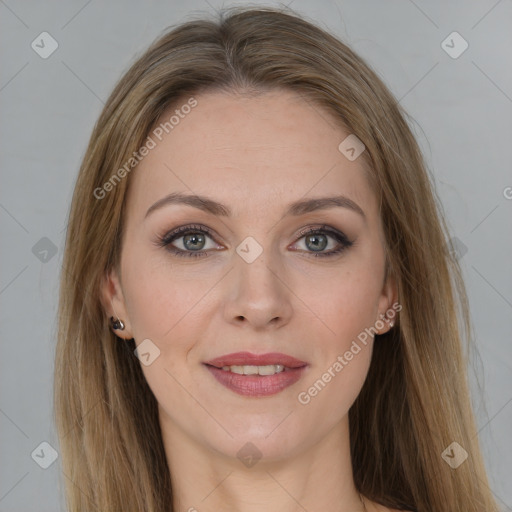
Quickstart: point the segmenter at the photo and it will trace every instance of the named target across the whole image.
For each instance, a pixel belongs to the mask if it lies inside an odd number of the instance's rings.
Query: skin
[[[328,113],[292,92],[274,91],[255,96],[213,91],[194,96],[199,103],[143,160],[131,176],[119,275],[113,270],[105,281],[101,292],[107,315],[120,317],[127,327],[117,335],[140,342],[149,338],[161,354],[142,370],[159,404],[160,423],[175,496],[174,508],[180,511],[322,511],[351,512],[364,510],[353,482],[349,443],[348,411],[358,395],[367,375],[374,340],[370,336],[368,344],[305,406],[298,401],[298,393],[305,391],[348,349],[360,333],[376,323],[397,300],[396,284],[391,278],[384,282],[384,237],[375,197],[364,175],[362,157],[350,162],[337,147],[349,135]],[[202,363],[220,355],[244,350],[255,353],[284,352],[309,363],[301,380],[275,395],[263,398],[242,396],[219,384]],[[157,245],[158,237],[187,224],[201,224],[213,230],[213,239],[206,235],[206,256],[182,258]],[[299,231],[310,226],[321,228],[323,223],[344,233],[354,245],[331,257],[315,257],[314,246]],[[150,206],[171,192],[205,195],[233,209],[233,217],[222,217],[182,204],[167,205],[144,217]],[[366,218],[349,208],[337,207],[285,218],[285,207],[294,200],[337,195],[345,195],[360,206]],[[247,236],[253,237],[264,251],[249,264],[235,250]],[[236,454],[248,441],[257,447],[262,457],[251,467],[245,466]],[[171,244],[191,253],[181,234]],[[337,240],[328,235],[324,253],[338,246]],[[367,511],[389,510],[366,499]],[[389,330],[389,322],[378,333]]]

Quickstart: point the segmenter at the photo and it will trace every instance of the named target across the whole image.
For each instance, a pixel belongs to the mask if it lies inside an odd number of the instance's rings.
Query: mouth
[[[273,353],[258,355],[245,352],[240,352],[219,357],[207,362],[203,363],[218,382],[239,395],[259,397],[273,395],[296,383],[302,376],[308,364],[291,356],[279,353]]]

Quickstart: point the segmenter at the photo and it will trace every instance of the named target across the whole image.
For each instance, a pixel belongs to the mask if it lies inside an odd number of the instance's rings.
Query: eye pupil
[[[313,234],[306,237],[306,246],[307,244],[308,248],[312,248],[315,251],[320,250],[324,250],[327,245],[326,235],[317,234]],[[310,247],[308,241],[312,240],[313,245],[314,246]],[[319,239],[323,239],[323,240],[319,242]]]
[[[204,247],[205,239],[204,234],[195,233],[194,234],[184,235],[183,238],[183,244],[184,244],[186,248],[193,250],[200,250]],[[199,243],[202,247],[194,247],[194,245],[190,246],[188,242],[195,244]]]

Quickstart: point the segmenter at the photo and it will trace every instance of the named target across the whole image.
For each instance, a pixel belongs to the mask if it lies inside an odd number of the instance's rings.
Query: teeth
[[[284,372],[284,366],[279,364],[276,365],[254,366],[250,365],[238,366],[239,365],[225,366],[222,369],[225,371],[230,371],[234,373],[246,375],[272,375],[276,373]]]

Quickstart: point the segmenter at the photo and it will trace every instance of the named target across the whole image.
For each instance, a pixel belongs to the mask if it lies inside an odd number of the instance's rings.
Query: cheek
[[[311,413],[315,410],[321,415],[327,407],[334,413],[332,417],[333,421],[347,413],[349,408],[357,397],[366,378],[371,359],[375,324],[378,313],[378,302],[380,295],[380,273],[369,269],[379,269],[377,261],[373,266],[362,258],[347,265],[345,269],[322,276],[317,273],[314,279],[308,280],[310,292],[307,296],[307,305],[317,318],[312,321],[317,328],[308,327],[312,337],[311,341],[321,350],[316,351],[316,364],[311,368],[310,375],[301,389],[302,395],[298,397],[300,402]],[[302,293],[307,292],[305,286]]]
[[[319,273],[306,279],[302,278],[302,282],[297,284],[296,289],[300,287],[299,297],[304,297],[305,304],[318,321],[319,334],[324,341],[323,345],[325,350],[332,353],[332,349],[342,350],[365,329],[374,326],[378,313],[378,304],[380,296],[380,273],[371,271],[371,267],[362,262],[352,263],[337,271]]]
[[[372,331],[368,328],[374,325],[373,308],[376,298],[371,287],[364,287],[361,282],[347,278],[332,283],[332,289],[328,300],[323,299],[312,305],[312,310],[323,305],[323,309],[315,309],[321,312],[321,316],[328,329],[321,329],[329,334],[318,338],[315,342],[319,348],[316,352],[315,362],[297,395],[297,400],[303,413],[301,417],[307,424],[313,418],[325,417],[325,423],[322,428],[327,431],[346,415],[359,394],[367,376],[372,354],[373,342]]]
[[[186,279],[183,272],[173,272],[172,263],[163,259],[153,260],[145,253],[134,251],[124,259],[122,271],[127,310],[137,347],[144,341],[149,349],[151,361],[146,365],[141,358],[141,367],[148,384],[160,405],[164,404],[167,411],[179,411],[185,417],[197,414],[197,406],[180,384],[189,381],[187,362],[187,355],[204,333],[205,324],[204,304],[201,300],[208,288],[208,283],[200,279]],[[155,345],[147,344],[148,338]]]
[[[172,328],[175,316],[179,313],[176,309],[177,299],[179,295],[179,289],[175,287],[170,289],[165,286],[165,280],[155,279],[141,269],[131,282],[131,284],[126,286],[127,291],[126,300],[127,311],[129,316],[134,338],[138,342],[146,338],[160,340],[164,332]]]
[[[154,340],[159,346],[171,337],[174,341],[183,327],[190,322],[190,316],[194,316],[194,309],[204,292],[201,280],[186,279],[180,272],[173,271],[173,264],[169,261],[158,259],[156,262],[142,252],[134,251],[126,257],[122,271],[127,311],[136,341],[148,338]]]

